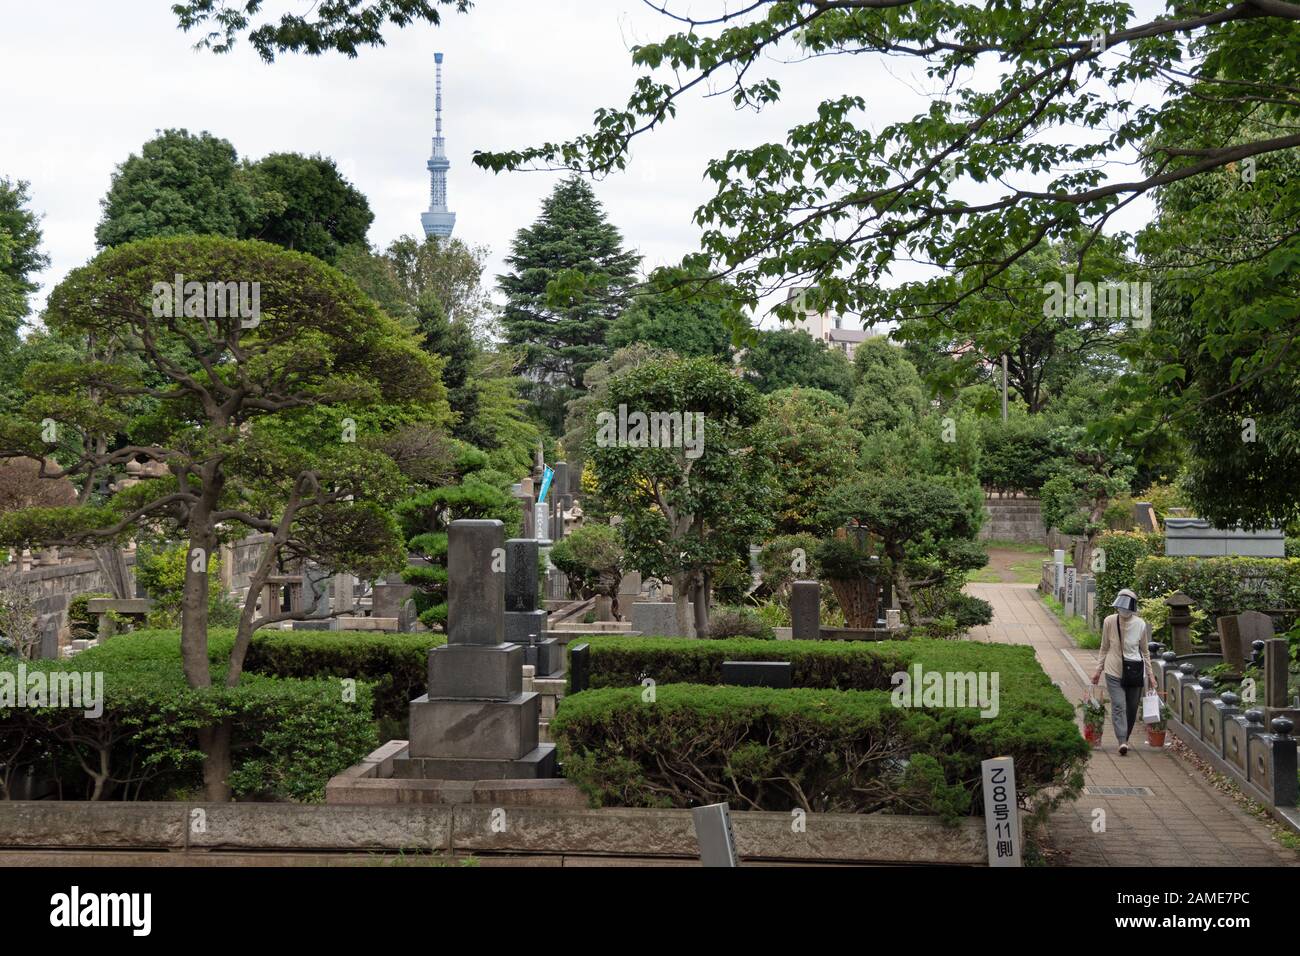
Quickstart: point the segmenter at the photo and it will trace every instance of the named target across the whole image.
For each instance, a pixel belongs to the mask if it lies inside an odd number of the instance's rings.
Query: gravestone
[[[744,686],[755,686],[788,689],[792,687],[792,663],[771,661],[724,661],[722,664],[721,683],[725,685]]]
[[[408,755],[394,775],[459,780],[543,778],[555,775],[555,745],[538,743],[540,700],[538,693],[522,691],[523,646],[505,642],[505,571],[495,570],[497,554],[504,546],[504,525],[498,520],[453,520],[448,530],[448,589],[447,644],[429,651],[428,693],[411,702]]]
[[[1075,567],[1071,566],[1065,570],[1064,589],[1064,612],[1067,617],[1071,617],[1075,616],[1076,610],[1076,591],[1075,587],[1076,573]]]
[[[1146,532],[1156,532],[1160,531],[1158,519],[1150,502],[1134,502],[1134,518],[1139,530]]]
[[[563,650],[555,639],[542,639],[546,629],[547,611],[538,608],[539,588],[538,574],[540,548],[537,540],[522,538],[507,540],[505,548],[506,589],[505,598],[505,642],[520,644],[524,649],[524,664],[534,666],[536,675],[540,677],[556,676],[563,670]]]
[[[675,603],[664,601],[639,601],[633,603],[631,607],[632,630],[648,636],[691,637],[695,636],[694,624],[694,602],[687,603],[688,626],[684,634],[677,624]]]
[[[1225,661],[1236,675],[1242,674],[1246,666],[1248,656],[1245,649],[1250,646],[1242,640],[1238,615],[1228,615],[1217,617],[1217,627],[1220,639],[1221,650]]]
[[[789,605],[791,618],[792,640],[815,640],[820,638],[820,585],[818,581],[793,581]]]
[[[1065,567],[1064,563],[1065,553],[1063,549],[1055,549],[1053,553],[1054,576],[1053,581],[1053,597],[1064,603],[1062,590],[1064,585]]]
[[[412,597],[415,589],[411,584],[382,582],[374,585],[372,589],[372,599],[371,616],[381,618],[399,618],[403,604]]]
[[[569,653],[570,670],[568,694],[575,694],[587,689],[589,680],[590,668],[590,648],[588,643],[581,643],[570,648]]]

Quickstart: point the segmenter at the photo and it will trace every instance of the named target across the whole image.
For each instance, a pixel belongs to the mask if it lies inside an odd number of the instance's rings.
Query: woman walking
[[[1104,672],[1111,703],[1112,718],[1121,757],[1127,755],[1129,737],[1135,723],[1144,687],[1155,688],[1155,679],[1148,648],[1151,637],[1151,626],[1137,614],[1138,598],[1132,590],[1122,589],[1112,603],[1117,612],[1107,617],[1102,625],[1102,639],[1098,654],[1098,666],[1091,681],[1096,686]]]

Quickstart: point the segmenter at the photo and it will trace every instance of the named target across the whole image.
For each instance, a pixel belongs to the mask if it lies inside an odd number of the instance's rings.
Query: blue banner
[[[540,503],[545,503],[547,494],[549,490],[554,474],[553,469],[548,466],[544,466],[544,471],[538,501]]]

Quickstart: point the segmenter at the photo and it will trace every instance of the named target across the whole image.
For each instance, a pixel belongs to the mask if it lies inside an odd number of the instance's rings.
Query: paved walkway
[[[1083,866],[1110,865],[1228,865],[1259,866],[1300,865],[1300,855],[1279,845],[1264,824],[1245,812],[1232,799],[1210,786],[1203,775],[1165,748],[1159,752],[1148,747],[1140,721],[1133,732],[1129,754],[1120,758],[1108,716],[1103,746],[1093,751],[1085,776],[1086,787],[1146,787],[1151,796],[1083,794],[1077,801],[1058,810],[1048,824],[1055,847],[1068,853],[1068,865]],[[967,591],[992,603],[995,615],[992,624],[971,630],[972,640],[1031,645],[1046,673],[1072,704],[1082,699],[1096,664],[1096,651],[1079,649],[1040,601],[1033,585],[999,584],[969,584]],[[1098,807],[1105,812],[1105,833],[1092,831]]]

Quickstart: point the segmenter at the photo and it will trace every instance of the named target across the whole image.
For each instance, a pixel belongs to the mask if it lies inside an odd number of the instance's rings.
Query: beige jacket
[[[1109,615],[1103,622],[1101,643],[1098,653],[1098,662],[1104,667],[1104,674],[1118,679],[1122,677],[1123,642],[1119,632],[1118,613]],[[1143,626],[1143,634],[1139,641],[1139,649],[1146,668],[1146,680],[1149,685],[1154,673],[1148,647],[1151,637],[1151,628],[1149,623],[1139,618]]]

